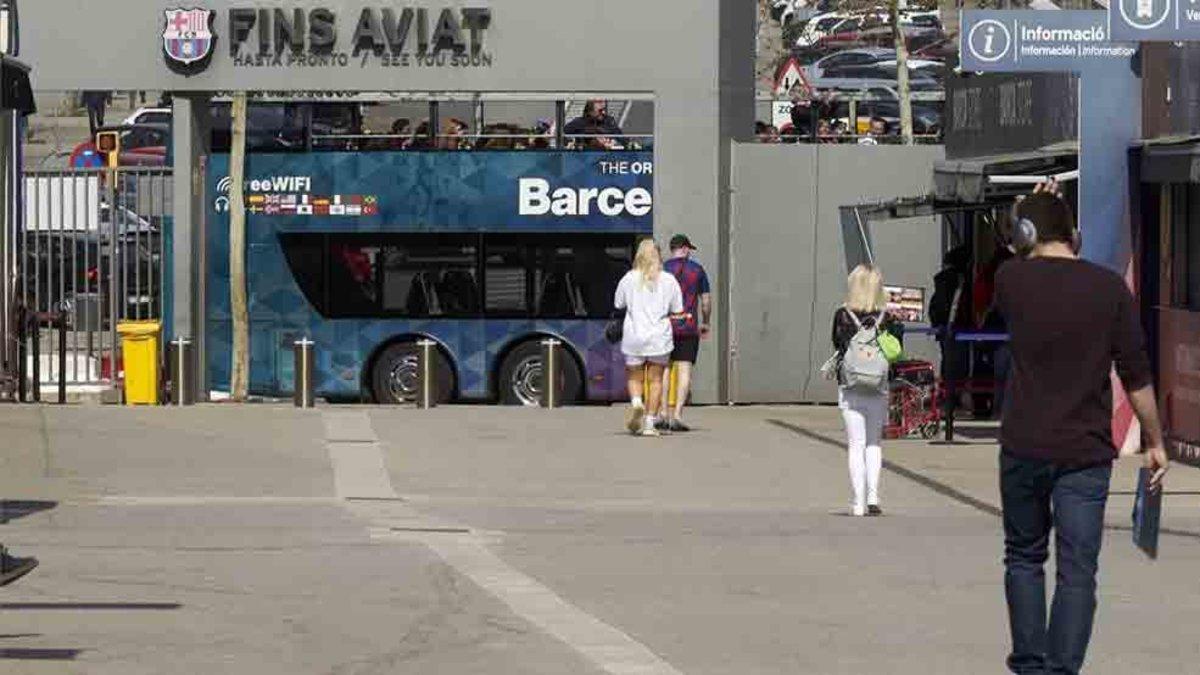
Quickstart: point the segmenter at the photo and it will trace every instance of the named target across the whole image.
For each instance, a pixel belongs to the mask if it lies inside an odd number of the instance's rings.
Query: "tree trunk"
[[[891,22],[896,54],[899,107],[902,140],[905,145],[913,145],[912,109],[911,105],[907,46],[904,33],[900,24],[900,11],[899,0],[890,0]]]
[[[249,355],[249,329],[245,261],[245,213],[244,190],[247,102],[246,93],[241,92],[233,94],[232,107],[232,132],[230,156],[230,209],[229,232],[230,294],[232,317],[232,341],[231,398],[236,401],[245,401],[248,395]]]

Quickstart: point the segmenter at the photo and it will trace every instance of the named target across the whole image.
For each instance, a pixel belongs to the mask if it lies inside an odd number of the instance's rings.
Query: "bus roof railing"
[[[434,101],[443,102],[540,102],[600,100],[655,101],[654,93],[614,91],[608,92],[583,91],[561,92],[505,92],[415,91],[349,92],[335,91],[282,91],[257,91],[247,92],[248,98],[256,102],[307,102],[388,103]],[[233,92],[217,92],[212,99],[216,102],[229,103]]]

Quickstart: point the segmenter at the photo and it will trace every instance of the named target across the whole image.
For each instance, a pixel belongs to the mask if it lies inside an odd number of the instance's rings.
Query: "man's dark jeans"
[[[1096,604],[1096,575],[1103,530],[1103,520],[1111,473],[1111,463],[1076,468],[1046,461],[1016,458],[1002,451],[1000,458],[1000,479],[1005,537],[1005,585],[1013,647],[1007,666],[1014,674],[1076,674],[1082,666],[1091,634]],[[1055,530],[1057,580],[1048,623],[1043,565],[1047,560],[1050,529]]]

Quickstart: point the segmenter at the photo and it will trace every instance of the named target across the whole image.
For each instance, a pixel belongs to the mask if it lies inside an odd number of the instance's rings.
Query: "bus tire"
[[[371,387],[375,402],[383,404],[398,404],[415,400],[417,382],[418,360],[418,346],[411,342],[399,342],[386,347],[375,360],[371,374]],[[454,375],[448,360],[441,350],[434,349],[434,366],[437,389],[436,402],[446,403],[452,400],[454,392]]]
[[[518,345],[507,354],[498,370],[497,383],[500,404],[508,405],[538,406],[540,401],[542,370],[542,355],[539,341],[531,340]],[[564,403],[571,403],[580,399],[582,392],[582,375],[575,357],[564,349],[561,369],[562,399]]]

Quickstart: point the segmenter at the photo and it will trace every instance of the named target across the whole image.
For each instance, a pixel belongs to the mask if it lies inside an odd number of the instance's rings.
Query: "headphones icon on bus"
[[[999,61],[1007,56],[1012,45],[1012,36],[1007,26],[1000,21],[993,19],[985,19],[972,26],[967,37],[967,46],[973,56],[980,61],[987,63],[993,63]]]
[[[217,191],[222,194],[214,200],[214,209],[216,213],[228,213],[230,210],[230,200],[228,196],[232,185],[231,176],[225,176],[217,182]]]

